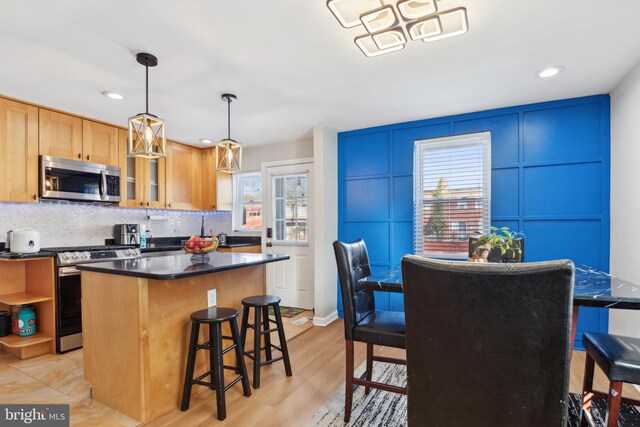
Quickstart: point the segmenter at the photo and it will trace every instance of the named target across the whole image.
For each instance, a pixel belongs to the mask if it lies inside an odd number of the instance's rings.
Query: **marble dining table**
[[[575,270],[573,294],[572,331],[572,345],[575,338],[577,322],[580,307],[612,308],[617,309],[640,310],[640,285],[611,275],[586,265],[576,265]],[[359,285],[366,290],[403,293],[402,271],[400,266],[391,268],[387,275],[372,275],[359,280]]]

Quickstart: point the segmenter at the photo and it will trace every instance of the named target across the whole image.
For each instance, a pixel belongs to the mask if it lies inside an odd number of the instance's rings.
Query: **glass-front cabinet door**
[[[147,159],[136,157],[127,156],[127,132],[123,130],[119,130],[120,148],[120,164],[122,176],[127,178],[122,180],[121,191],[122,197],[121,206],[143,208],[165,208],[165,181],[166,161],[164,158],[160,159]]]

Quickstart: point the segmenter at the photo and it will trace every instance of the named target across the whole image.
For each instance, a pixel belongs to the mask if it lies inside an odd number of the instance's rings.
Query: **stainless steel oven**
[[[81,271],[75,267],[79,264],[90,263],[120,259],[131,259],[140,258],[141,254],[138,248],[123,246],[100,246],[96,247],[48,248],[43,250],[57,253],[56,260],[56,325],[57,329],[56,338],[56,352],[65,352],[82,347],[82,340]]]
[[[109,203],[116,203],[120,201],[120,175],[121,171],[119,167],[104,165],[48,156],[40,156],[40,173],[39,190],[41,199],[57,199],[91,201]]]

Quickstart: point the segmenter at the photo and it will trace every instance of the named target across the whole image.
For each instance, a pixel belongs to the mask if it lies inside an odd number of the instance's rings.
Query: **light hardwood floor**
[[[344,381],[344,356],[343,323],[339,320],[324,328],[318,327],[309,328],[288,342],[294,375],[286,378],[282,363],[262,367],[262,385],[260,389],[252,389],[252,397],[244,397],[238,384],[227,392],[227,419],[221,422],[215,418],[215,398],[213,392],[205,390],[192,398],[190,408],[186,413],[175,408],[147,425],[154,426],[208,426],[212,425],[245,426],[301,426],[329,398]],[[82,351],[76,351],[63,355],[47,355],[22,361],[12,356],[0,353],[0,403],[69,403],[71,410],[71,424],[79,426],[131,426],[137,423],[92,400],[89,395],[89,385],[82,377]],[[571,391],[580,392],[584,362],[584,352],[575,351],[571,366]],[[356,343],[355,360],[356,367],[365,359],[365,346]],[[606,380],[597,368],[596,385],[602,390],[606,390]],[[380,354],[402,356],[403,352],[399,350],[382,348]],[[640,393],[630,386],[625,386],[624,395],[640,397]],[[297,332],[287,329],[287,333],[293,335]]]

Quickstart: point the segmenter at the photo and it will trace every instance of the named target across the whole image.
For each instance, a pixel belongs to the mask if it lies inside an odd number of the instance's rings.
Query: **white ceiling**
[[[342,28],[325,5],[326,0],[143,0],[0,0],[0,93],[124,126],[128,117],[144,110],[144,68],[135,61],[135,52],[146,51],[159,57],[159,66],[150,70],[150,112],[166,119],[167,137],[199,146],[199,138],[221,139],[226,136],[226,105],[219,97],[224,92],[234,92],[240,99],[232,104],[232,137],[246,146],[311,138],[311,127],[318,124],[345,130],[549,100],[610,92],[640,59],[640,2],[636,0],[597,1],[593,0],[440,0],[440,8],[467,7],[470,31],[464,35],[432,43],[410,42],[404,50],[374,58],[366,58],[352,41],[362,31]],[[563,65],[566,71],[552,79],[538,79],[536,72],[549,65]],[[106,89],[126,95],[125,101],[113,101],[99,94]]]

